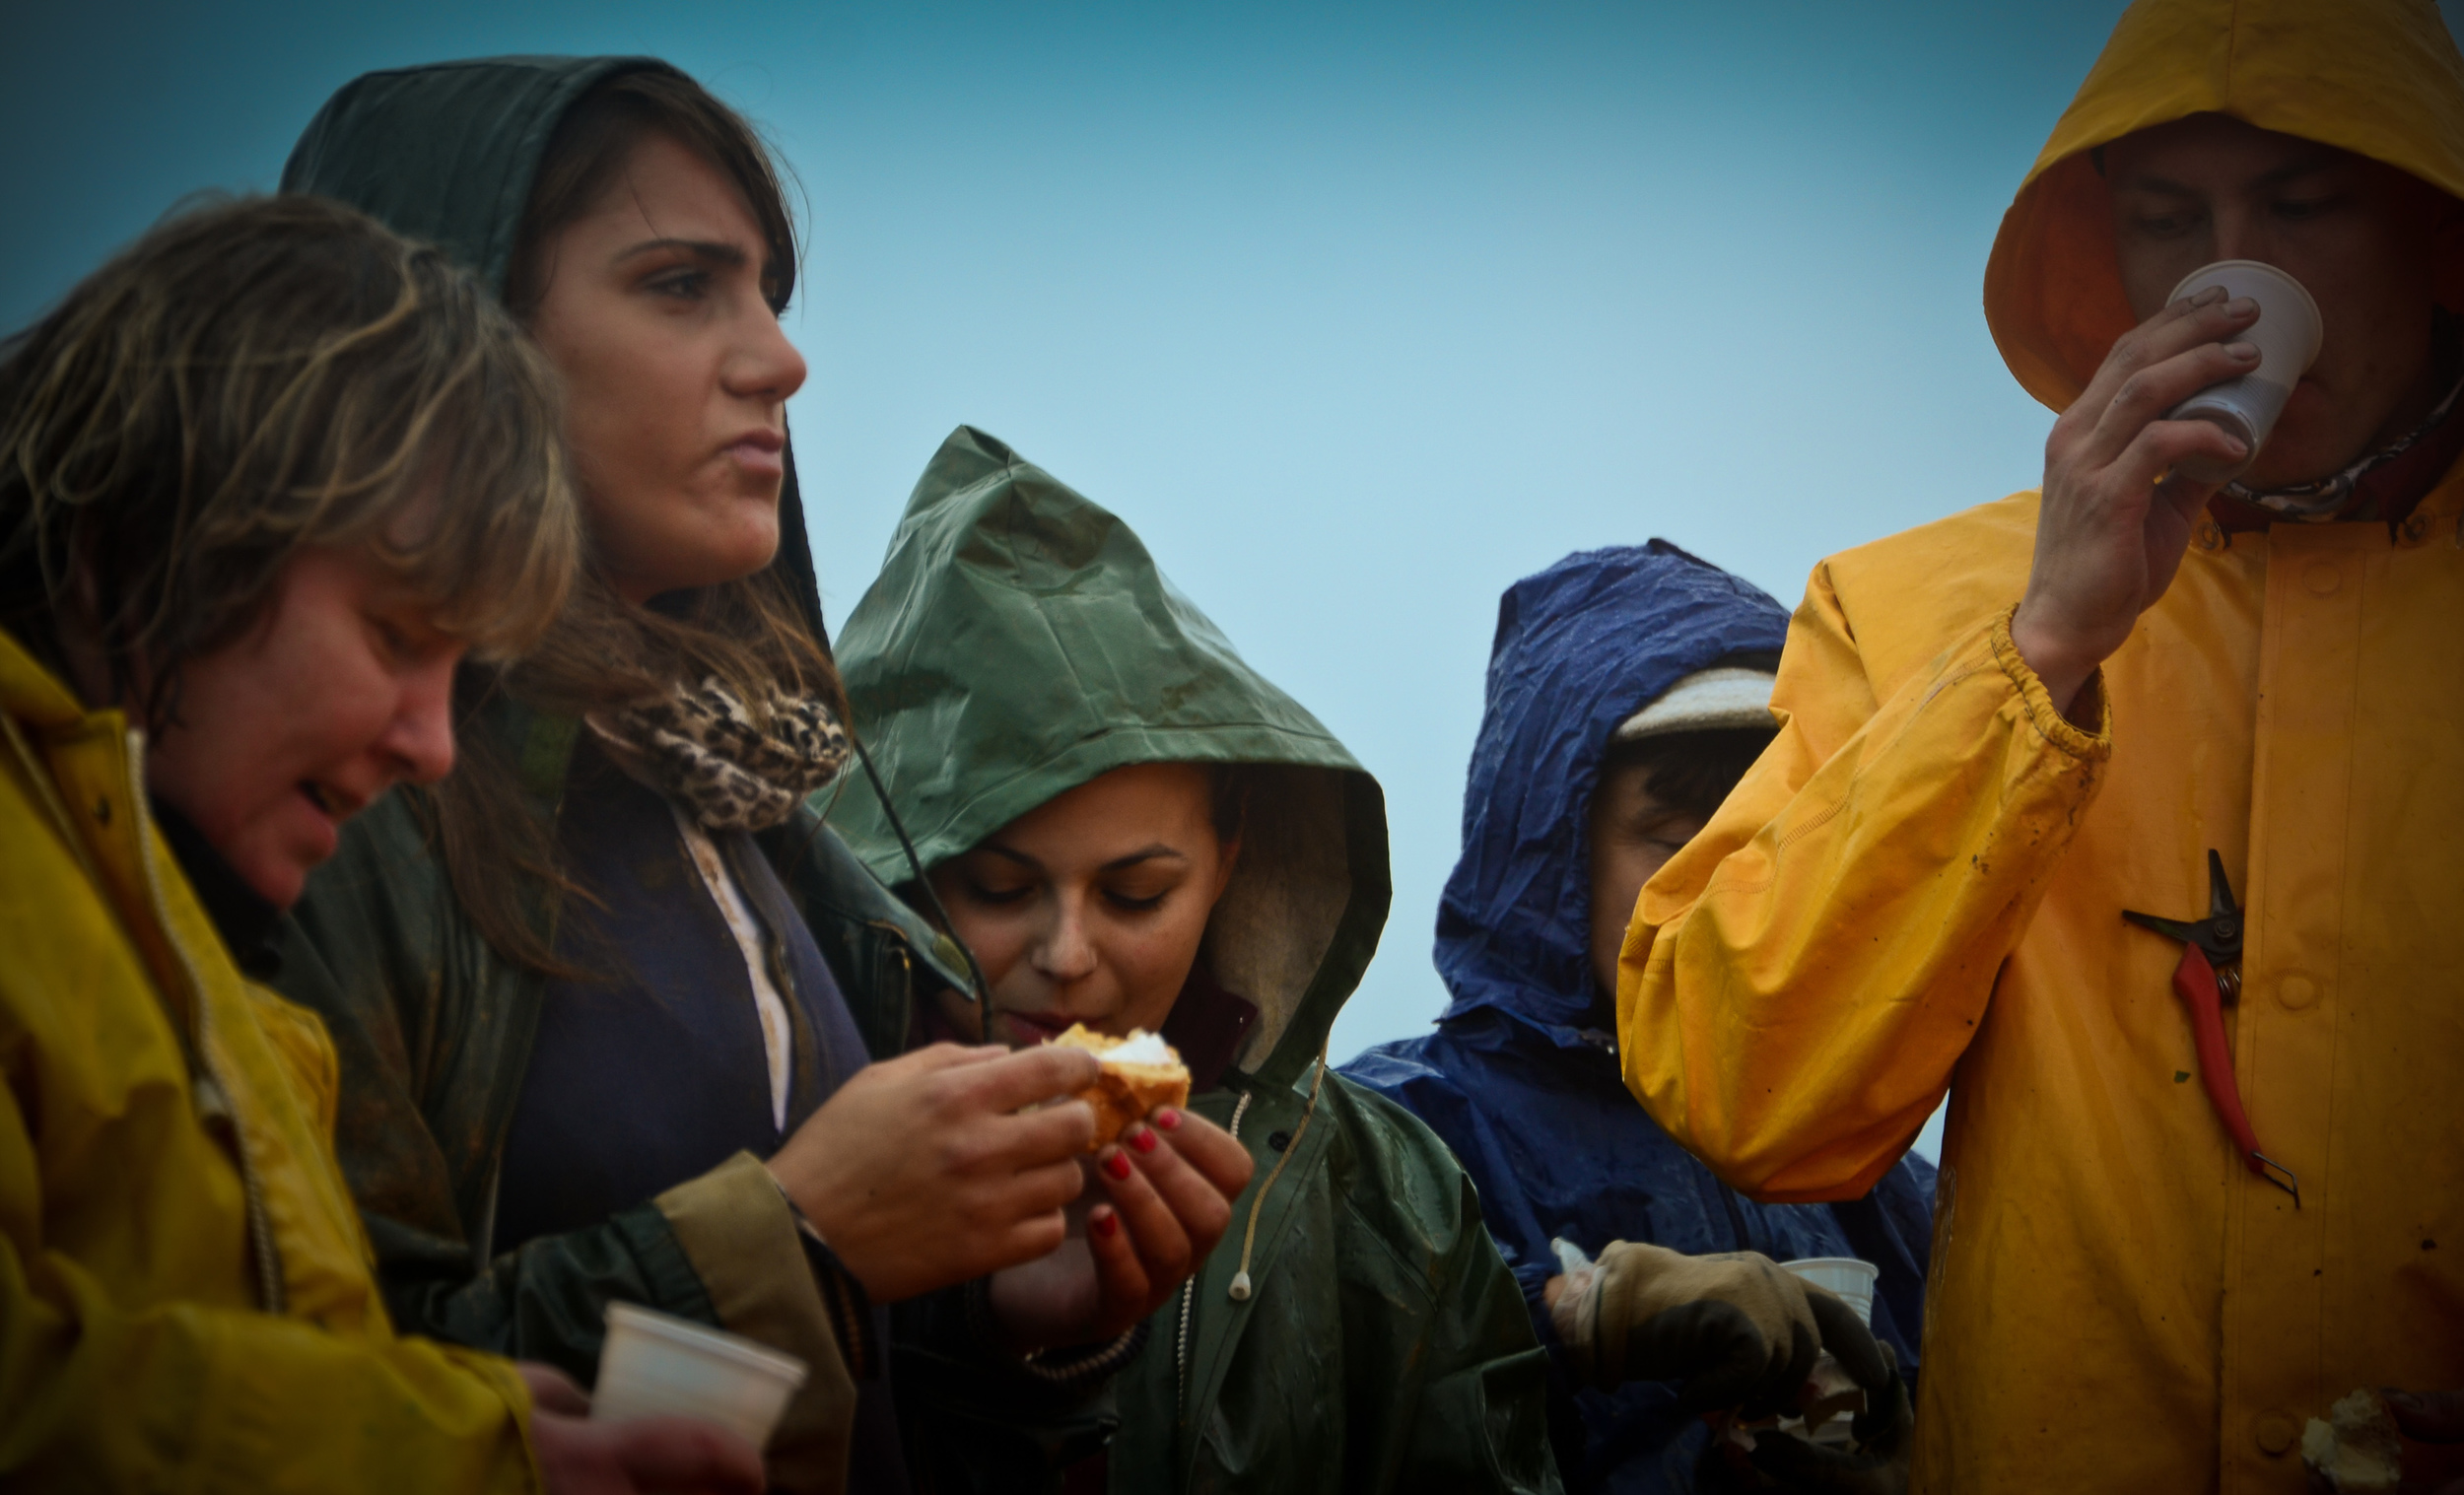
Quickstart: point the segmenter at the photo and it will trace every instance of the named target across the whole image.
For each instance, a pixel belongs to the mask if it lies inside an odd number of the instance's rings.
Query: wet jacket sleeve
[[[1334,1165],[1340,1225],[1334,1242],[1335,1274],[1346,1302],[1343,1351],[1348,1400],[1339,1444],[1354,1487],[1397,1492],[1476,1491],[1533,1495],[1562,1488],[1548,1429],[1548,1359],[1536,1340],[1522,1289],[1487,1231],[1477,1189],[1436,1133],[1393,1101],[1338,1078],[1350,1159]]]
[[[1901,680],[1873,679],[1825,563],[1792,622],[1772,706],[1784,720],[1776,739],[1703,832],[1645,887],[1618,973],[1620,1048],[1627,1084],[1658,1121],[1734,1186],[1764,1200],[1851,1199],[1874,1188],[1937,1105],[1981,1019],[1999,970],[2023,931],[2110,753],[2109,726],[2091,735],[2063,717],[2011,641],[2008,613],[1982,620]],[[2100,677],[2091,677],[2076,710],[2104,715]]]
[[[472,1240],[488,1230],[502,1134],[527,1061],[527,1032],[516,1043],[505,1031],[536,996],[511,987],[528,977],[498,960],[458,913],[413,823],[387,802],[372,808],[293,915],[282,945],[282,992],[322,1017],[342,1061],[337,1148],[373,1244],[387,1307],[402,1330],[562,1368],[587,1387],[595,1377],[607,1302],[628,1301],[772,1342],[807,1360],[811,1377],[789,1405],[770,1448],[771,1477],[780,1489],[832,1489],[842,1482],[855,1393],[837,1333],[785,1201],[760,1166],[743,1157],[597,1224],[479,1258]]]
[[[1440,1491],[1554,1492],[1561,1487],[1548,1431],[1548,1358],[1536,1342],[1523,1291],[1478,1221],[1478,1202],[1469,1180],[1458,1175],[1468,1223],[1439,1271],[1450,1287],[1434,1309],[1428,1339],[1429,1373],[1403,1445],[1403,1459],[1391,1487],[1398,1492]]]
[[[539,1487],[526,1445],[527,1392],[505,1363],[426,1342],[335,1333],[308,1322],[190,1303],[126,1304],[84,1258],[44,1247],[42,1187],[26,1110],[15,1095],[0,1111],[0,1487],[90,1490],[292,1491],[528,1491]]]

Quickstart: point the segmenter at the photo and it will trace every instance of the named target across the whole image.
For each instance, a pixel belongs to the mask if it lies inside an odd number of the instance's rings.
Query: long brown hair
[[[564,602],[582,551],[581,525],[565,463],[556,376],[530,341],[473,276],[348,206],[316,198],[277,197],[216,203],[166,220],[80,284],[51,314],[0,347],[0,616],[20,639],[60,668],[58,626],[66,620],[101,646],[112,691],[150,730],[175,719],[181,664],[241,637],[264,613],[283,566],[305,545],[363,546],[435,606],[439,625],[484,651],[510,655],[537,642]]]
[[[470,669],[456,685],[463,718],[461,767],[421,802],[462,908],[501,955],[536,971],[565,973],[535,916],[539,888],[582,893],[557,853],[552,826],[524,801],[518,767],[477,714],[499,696],[568,717],[644,704],[711,676],[722,681],[766,724],[767,704],[776,694],[821,699],[846,720],[845,697],[836,669],[776,564],[754,576],[635,605],[621,599],[595,562],[587,567],[571,604],[532,652],[511,667]],[[742,191],[767,243],[763,287],[774,310],[784,309],[795,276],[797,246],[782,181],[770,152],[748,122],[681,73],[648,70],[618,74],[595,87],[561,119],[545,151],[518,232],[506,289],[508,307],[524,319],[535,312],[554,275],[553,250],[558,233],[585,216],[615,184],[630,155],[647,136],[666,135],[722,170]]]

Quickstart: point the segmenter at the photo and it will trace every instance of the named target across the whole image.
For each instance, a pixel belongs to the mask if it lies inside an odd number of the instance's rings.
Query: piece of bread
[[[2335,1402],[2328,1420],[2308,1420],[2301,1443],[2302,1461],[2322,1474],[2338,1492],[2393,1492],[2401,1480],[2403,1452],[2400,1431],[2379,1393],[2363,1387]]]
[[[1050,1042],[1056,1046],[1081,1049],[1096,1054],[1103,1066],[1095,1083],[1075,1096],[1088,1102],[1095,1114],[1096,1131],[1087,1151],[1094,1152],[1115,1141],[1124,1129],[1160,1107],[1187,1105],[1191,1076],[1175,1051],[1158,1037],[1136,1029],[1126,1039],[1114,1039],[1077,1024]]]

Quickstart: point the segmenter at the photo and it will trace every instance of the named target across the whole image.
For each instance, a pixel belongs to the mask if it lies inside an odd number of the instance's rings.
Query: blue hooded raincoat
[[[1660,539],[1645,545],[1580,552],[1512,586],[1501,600],[1481,725],[1466,787],[1462,854],[1441,898],[1434,961],[1452,996],[1433,1035],[1370,1049],[1340,1071],[1407,1106],[1450,1144],[1478,1188],[1486,1222],[1518,1279],[1551,1359],[1551,1432],[1569,1491],[1685,1491],[1705,1433],[1662,1383],[1580,1391],[1568,1377],[1541,1305],[1541,1286],[1558,1268],[1548,1243],[1560,1235],[1595,1256],[1612,1240],[1650,1242],[1690,1254],[1750,1250],[1778,1258],[1852,1255],[1882,1267],[1873,1324],[1914,1381],[1935,1170],[1905,1157],[1864,1200],[1828,1205],[1760,1205],[1733,1191],[1663,1131],[1626,1090],[1589,958],[1588,806],[1611,731],[1680,679],[1732,655],[1778,652],[1789,615],[1762,591]]]

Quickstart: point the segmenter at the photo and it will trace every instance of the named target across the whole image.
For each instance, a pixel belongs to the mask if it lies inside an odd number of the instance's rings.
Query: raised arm
[[[1698,838],[1644,888],[1621,959],[1618,997],[1621,1059],[1628,1085],[1664,1126],[1736,1187],[1765,1200],[1852,1199],[1871,1189],[1904,1149],[1948,1088],[1952,1067],[1976,1033],[2001,965],[2018,941],[2109,756],[2109,734],[2085,732],[2063,716],[2011,642],[2007,610],[1947,632],[1948,646],[1880,689],[1825,564],[1793,620],[1772,706],[1786,719],[1773,743]]]

